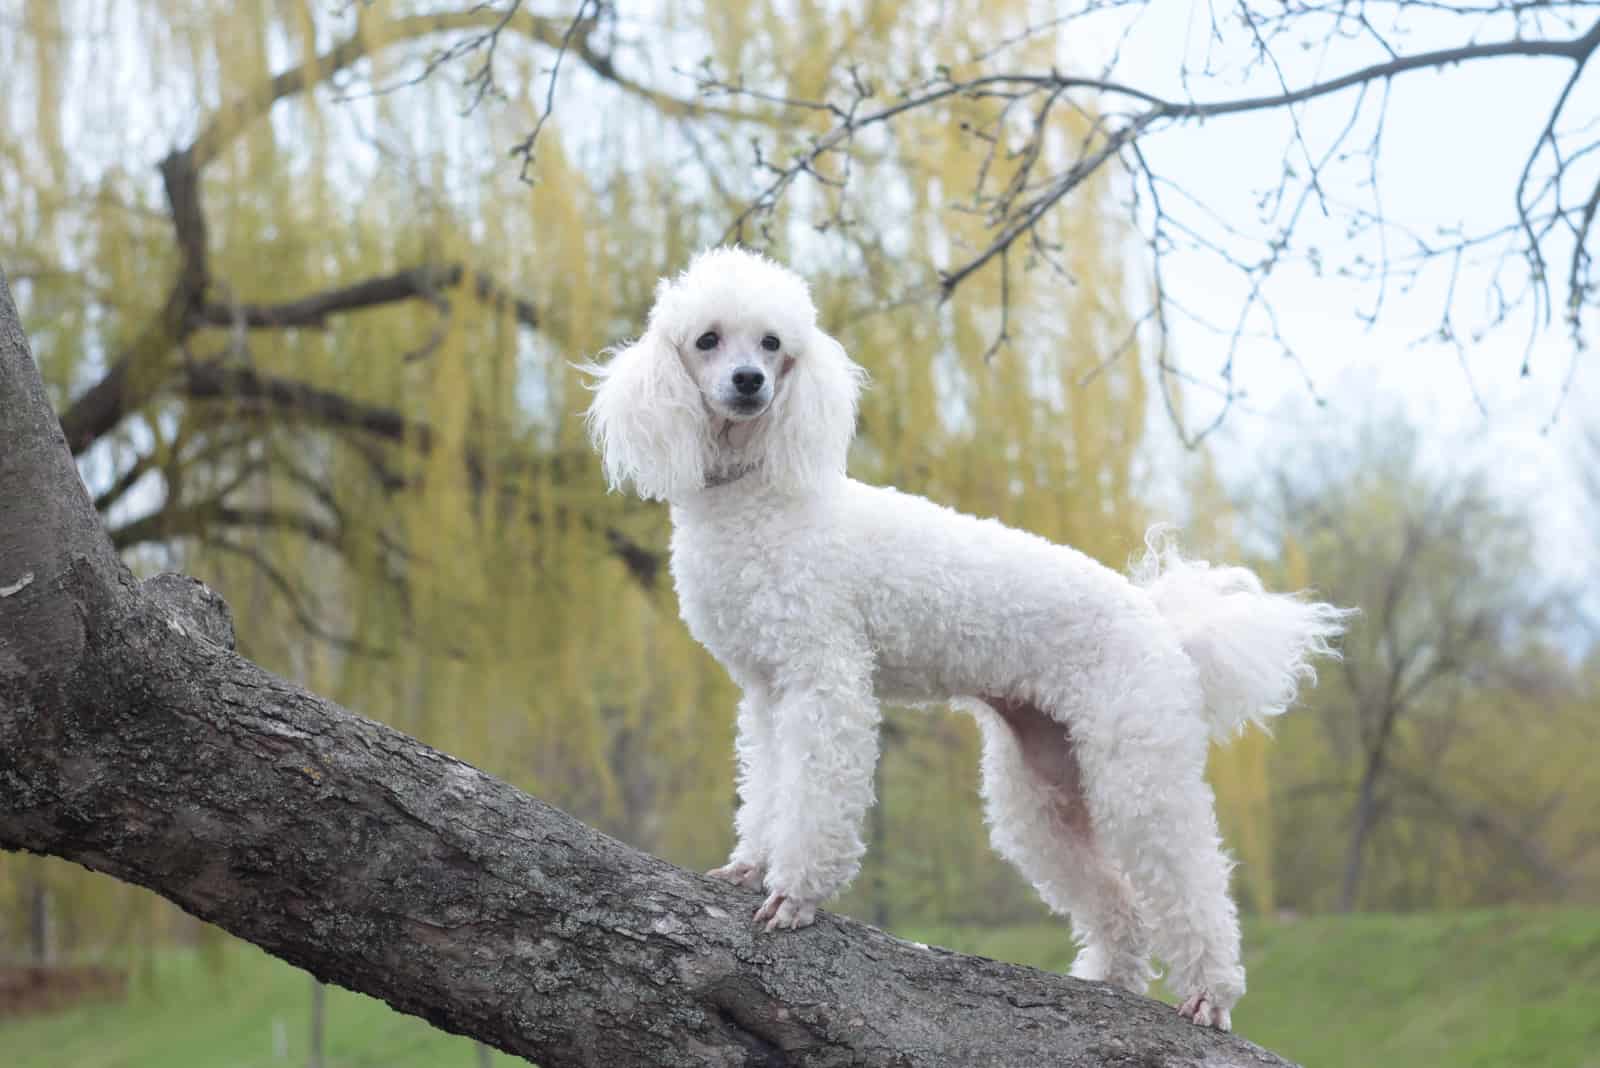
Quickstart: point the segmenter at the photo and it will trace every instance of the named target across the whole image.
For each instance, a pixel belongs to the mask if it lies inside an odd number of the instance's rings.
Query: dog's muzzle
[[[729,378],[729,388],[721,389],[718,403],[728,417],[738,420],[750,419],[762,415],[770,405],[773,398],[773,382],[760,367],[745,365],[734,369]]]

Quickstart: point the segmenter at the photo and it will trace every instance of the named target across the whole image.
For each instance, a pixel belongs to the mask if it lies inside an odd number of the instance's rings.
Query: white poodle
[[[1209,740],[1285,710],[1341,628],[1341,610],[1266,592],[1251,572],[1184,560],[1156,534],[1131,580],[1070,548],[845,475],[863,372],[819,326],[806,283],[793,272],[746,250],[718,249],[700,254],[677,280],[661,280],[645,336],[588,371],[598,380],[588,419],[610,483],[671,503],[672,568],[684,621],[745,691],[738,713],[739,808],[730,863],[709,874],[769,892],[755,917],[769,929],[801,927],[858,872],[878,750],[879,703],[960,702],[978,717],[984,741],[983,790],[994,843],[1056,911],[1070,913],[1081,947],[1072,974],[1145,991],[1152,952],[1166,962],[1185,1017],[1223,1030],[1245,986],[1236,914],[1204,769]]]

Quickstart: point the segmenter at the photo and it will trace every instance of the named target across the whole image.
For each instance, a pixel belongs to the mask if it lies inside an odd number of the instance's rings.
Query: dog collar
[[[737,481],[756,470],[758,465],[754,464],[745,464],[728,471],[708,475],[703,487],[707,489],[723,486]]]

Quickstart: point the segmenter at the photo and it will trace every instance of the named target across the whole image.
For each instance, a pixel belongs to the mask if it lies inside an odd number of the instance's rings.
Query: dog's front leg
[[[878,751],[879,710],[870,690],[870,670],[842,670],[835,664],[807,674],[799,684],[785,687],[773,710],[777,761],[779,766],[778,789],[772,806],[766,886],[770,894],[754,917],[769,929],[805,927],[814,921],[816,907],[843,889],[856,875],[864,849],[861,833],[864,814],[873,801],[873,774]]]
[[[726,865],[712,870],[707,875],[738,885],[755,888],[762,885],[769,863],[771,826],[775,809],[773,800],[779,789],[773,711],[765,689],[756,683],[746,682],[744,695],[739,706],[737,724],[738,791],[740,802],[735,821],[736,844]]]

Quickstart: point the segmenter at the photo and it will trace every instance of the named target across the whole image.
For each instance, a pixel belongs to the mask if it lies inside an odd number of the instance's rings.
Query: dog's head
[[[588,410],[589,435],[600,451],[612,489],[631,481],[641,497],[675,500],[730,478],[747,478],[795,492],[811,491],[843,475],[864,373],[816,323],[816,311],[804,279],[756,253],[722,247],[699,254],[680,276],[660,281],[645,335],[632,345],[614,352],[607,363],[583,368],[597,379],[596,394]]]

